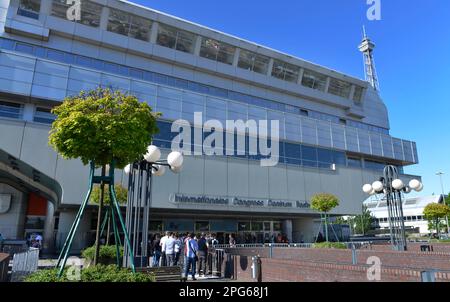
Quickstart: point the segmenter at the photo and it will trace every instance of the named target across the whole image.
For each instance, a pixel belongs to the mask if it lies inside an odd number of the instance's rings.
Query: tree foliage
[[[321,193],[314,195],[311,199],[311,208],[320,212],[327,213],[339,205],[339,200],[335,195],[326,193]]]
[[[426,220],[430,221],[431,222],[432,228],[436,230],[439,235],[441,229],[440,224],[441,219],[445,218],[445,217],[450,215],[450,208],[447,204],[429,203],[424,209],[423,214]]]
[[[351,225],[354,233],[366,235],[368,231],[372,230],[373,226],[372,227],[375,218],[373,217],[371,212],[370,211],[367,207],[368,206],[363,205],[362,210],[362,214],[352,217],[351,216],[348,220],[349,225]]]
[[[113,187],[115,187],[116,196],[118,203],[123,205],[127,203],[128,190],[120,184],[117,184]],[[90,201],[90,202],[98,205],[100,203],[101,193],[101,188],[99,184],[95,185],[91,194]],[[104,194],[104,204],[108,205],[111,204],[110,199],[109,190],[109,186],[105,185]]]
[[[85,165],[92,161],[98,166],[106,165],[115,160],[117,168],[122,168],[129,163],[140,159],[150,144],[154,134],[158,132],[156,123],[157,113],[153,113],[151,108],[148,104],[139,102],[135,96],[125,94],[119,91],[113,91],[109,89],[100,88],[87,92],[82,92],[77,96],[67,97],[61,105],[56,107],[51,111],[57,116],[50,131],[49,144],[66,159],[80,158]]]

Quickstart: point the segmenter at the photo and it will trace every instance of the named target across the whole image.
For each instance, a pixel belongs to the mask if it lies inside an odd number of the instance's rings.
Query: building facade
[[[402,203],[404,218],[405,229],[408,233],[421,234],[429,234],[435,230],[429,230],[429,222],[425,218],[423,212],[427,205],[433,203],[444,203],[442,195],[434,195],[432,196],[428,196],[409,198],[405,199]],[[375,219],[376,228],[389,235],[389,226],[387,204],[385,199],[377,200],[376,198],[372,198],[364,202],[364,203]]]
[[[334,193],[342,202],[331,214],[348,215],[360,213],[364,194],[361,189],[362,185],[379,177],[386,163],[400,167],[418,163],[416,143],[390,136],[388,112],[376,89],[365,81],[214,30],[125,1],[113,0],[82,0],[79,20],[75,10],[63,0],[0,0],[0,176],[0,189],[5,210],[0,215],[0,230],[6,237],[20,238],[31,232],[43,232],[46,248],[58,248],[68,231],[87,188],[88,168],[76,160],[64,160],[48,146],[48,134],[53,118],[49,110],[68,96],[100,86],[109,87],[131,93],[163,115],[159,122],[160,133],[154,137],[154,143],[167,154],[177,133],[171,132],[172,121],[181,119],[194,123],[194,112],[202,113],[204,120],[259,120],[279,121],[279,160],[276,166],[261,166],[261,155],[249,153],[248,146],[253,133],[231,133],[233,141],[243,137],[244,145],[236,144],[229,156],[224,147],[222,155],[208,156],[198,145],[191,148],[197,154],[186,156],[183,171],[178,174],[168,174],[154,180],[150,231],[212,231],[224,239],[228,233],[238,234],[239,238],[261,241],[283,232],[292,241],[311,241],[318,227],[314,222],[320,215],[308,208],[311,195],[320,192]],[[75,248],[81,248],[91,241],[96,219],[93,207],[84,217]],[[116,171],[116,178],[127,184],[127,178],[122,171]],[[35,206],[35,200],[48,200]],[[200,128],[202,138],[208,134]],[[402,175],[406,182],[412,176]]]

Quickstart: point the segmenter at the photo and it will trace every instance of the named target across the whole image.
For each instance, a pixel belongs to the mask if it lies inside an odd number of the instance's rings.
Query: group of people
[[[209,249],[219,244],[215,234],[204,234],[206,233],[196,234],[192,233],[182,234],[167,231],[163,237],[158,234],[155,235],[150,245],[150,253],[152,257],[152,267],[165,266],[173,266],[180,265],[182,259],[184,266],[184,276],[187,278],[190,273],[194,281],[197,273],[200,276],[204,276],[210,273],[208,270],[208,249]]]

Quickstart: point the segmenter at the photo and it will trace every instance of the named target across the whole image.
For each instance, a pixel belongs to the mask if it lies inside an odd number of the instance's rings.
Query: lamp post
[[[369,195],[384,194],[387,202],[391,243],[394,250],[405,251],[407,250],[407,245],[405,233],[403,209],[402,206],[402,193],[409,193],[413,190],[419,192],[423,190],[423,184],[418,180],[414,179],[409,182],[409,185],[405,185],[398,177],[398,171],[396,166],[385,166],[383,173],[384,175],[377,181],[372,184],[365,184],[363,187],[363,191]]]
[[[148,147],[147,152],[142,160],[126,166],[124,170],[127,175],[129,175],[127,208],[126,213],[126,229],[130,235],[131,249],[124,247],[124,266],[128,268],[129,264],[130,254],[132,254],[136,267],[147,267],[149,258],[148,249],[148,241],[149,221],[152,192],[152,176],[164,176],[167,166],[173,173],[178,173],[181,171],[184,159],[182,153],[175,151],[170,153],[166,160],[160,160],[161,152],[158,147],[152,145]]]
[[[444,173],[442,172],[437,172],[436,175],[440,177],[440,181],[442,193],[442,196],[444,204],[446,203],[445,198],[445,194],[443,181],[443,177]],[[450,232],[449,229],[449,225],[448,216],[446,216],[447,233],[449,236]]]

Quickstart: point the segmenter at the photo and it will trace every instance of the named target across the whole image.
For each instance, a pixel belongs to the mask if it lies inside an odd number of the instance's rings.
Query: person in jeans
[[[174,237],[175,241],[174,246],[174,264],[175,266],[178,265],[179,261],[180,254],[182,246],[182,242],[180,238],[179,237],[178,233],[175,233]]]
[[[165,241],[168,239],[169,235],[169,231],[166,231],[164,236],[160,239],[161,253],[161,257],[160,266],[166,266],[165,246]]]
[[[204,233],[202,233],[199,240],[198,241],[198,276],[203,275],[203,277],[206,273],[206,259],[208,252],[208,244]]]
[[[186,279],[188,278],[189,271],[191,271],[192,279],[192,280],[196,280],[195,276],[196,270],[197,253],[198,249],[198,245],[192,233],[190,233],[187,238],[186,241],[185,255],[186,257],[185,270],[184,274]]]
[[[160,236],[157,234],[156,234],[152,242],[153,260],[152,266],[154,267],[158,267],[161,255]]]
[[[175,244],[175,240],[172,232],[170,232],[167,239],[166,239],[162,248],[165,252],[166,260],[166,266],[173,266],[174,264],[174,260],[175,254],[174,256],[175,251],[174,250]]]

